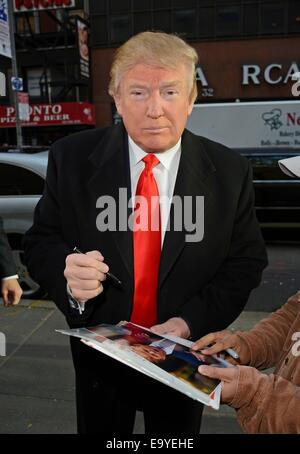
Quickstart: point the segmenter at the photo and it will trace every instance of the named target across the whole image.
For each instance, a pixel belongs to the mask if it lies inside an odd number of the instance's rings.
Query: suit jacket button
[[[287,365],[289,361],[289,357],[286,357],[284,362],[285,364],[286,365]]]

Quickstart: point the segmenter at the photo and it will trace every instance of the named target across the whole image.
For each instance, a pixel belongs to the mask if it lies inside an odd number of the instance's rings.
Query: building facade
[[[18,69],[18,76],[23,79],[23,92],[28,93],[30,108],[30,118],[22,123],[22,133],[24,145],[49,145],[59,138],[76,131],[95,126],[94,108],[92,101],[89,67],[88,24],[88,1],[80,0],[55,0],[47,2],[30,2],[22,0],[12,0],[14,19],[15,40]],[[15,111],[13,103],[13,95],[10,82],[12,74],[11,59],[1,56],[0,67],[6,78],[6,95],[0,97],[0,145],[6,144],[11,145],[16,144],[15,121]]]
[[[295,0],[121,0],[90,0],[91,45],[93,92],[93,99],[96,111],[96,125],[106,126],[112,123],[115,117],[115,110],[113,102],[107,92],[109,77],[109,71],[115,49],[132,35],[145,30],[158,30],[177,33],[195,47],[199,56],[199,65],[197,69],[198,91],[197,103],[217,102],[284,100],[295,99],[291,90],[293,83],[292,75],[300,70],[300,2]]]

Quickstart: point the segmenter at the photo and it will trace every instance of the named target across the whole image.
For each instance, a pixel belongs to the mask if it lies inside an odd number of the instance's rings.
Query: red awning
[[[71,102],[67,103],[39,104],[30,104],[30,121],[21,121],[21,125],[25,127],[32,126],[70,125],[95,125],[95,109],[93,104],[82,102]],[[0,128],[15,127],[16,120],[15,117],[15,110],[13,106],[0,106]]]

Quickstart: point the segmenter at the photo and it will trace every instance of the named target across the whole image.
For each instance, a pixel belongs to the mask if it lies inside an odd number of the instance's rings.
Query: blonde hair
[[[109,93],[112,97],[117,94],[120,82],[125,73],[139,63],[142,63],[153,66],[160,66],[168,68],[176,69],[180,63],[184,64],[189,72],[190,84],[190,100],[194,101],[197,96],[197,87],[195,69],[198,60],[198,56],[196,50],[179,37],[173,34],[169,34],[161,32],[154,32],[146,31],[138,34],[132,37],[119,48],[115,53],[110,73]]]

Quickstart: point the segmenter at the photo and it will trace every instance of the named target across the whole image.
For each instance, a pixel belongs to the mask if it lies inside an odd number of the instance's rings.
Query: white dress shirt
[[[160,198],[162,197],[160,205],[161,225],[161,245],[163,245],[164,238],[168,222],[171,203],[181,155],[181,137],[176,145],[166,151],[155,153],[155,155],[161,163],[157,164],[153,169],[153,173],[157,184]],[[142,160],[148,153],[144,152],[129,136],[129,157],[131,181],[131,188],[133,207],[134,205],[134,198],[136,193],[136,189],[139,178],[146,164]]]
[[[9,276],[2,278],[2,282],[3,281],[11,279],[18,279],[19,277],[17,274],[15,275]]]

